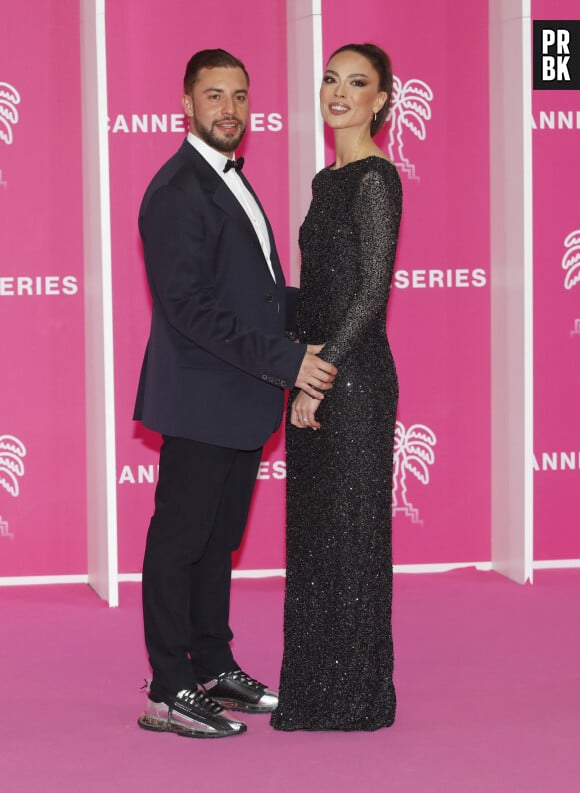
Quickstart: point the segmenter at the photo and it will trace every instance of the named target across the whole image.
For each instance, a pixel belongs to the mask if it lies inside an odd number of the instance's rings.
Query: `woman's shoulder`
[[[334,168],[334,163],[320,170],[315,176],[312,183],[313,195],[321,191],[339,189],[343,191],[364,190],[373,186],[391,193],[402,193],[402,186],[398,170],[391,160],[383,156],[373,154],[358,160],[353,161],[339,168]]]
[[[402,192],[402,186],[399,171],[392,161],[385,157],[376,155],[372,155],[364,160],[360,161],[364,166],[360,175],[362,184],[373,185],[384,185],[387,189],[392,190],[398,193]]]
[[[334,162],[320,170],[315,176],[314,180],[335,174],[336,175],[345,175],[355,173],[362,175],[367,172],[373,172],[389,173],[398,177],[398,171],[393,162],[383,155],[377,155],[373,154],[350,162],[336,169]]]
[[[399,174],[398,170],[392,161],[385,156],[377,155],[371,155],[362,161],[365,165],[368,172],[376,172],[387,175],[394,178],[399,179]]]

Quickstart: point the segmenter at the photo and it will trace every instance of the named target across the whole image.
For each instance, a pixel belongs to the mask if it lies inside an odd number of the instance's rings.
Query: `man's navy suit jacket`
[[[279,425],[283,409],[284,388],[293,387],[306,349],[284,337],[286,288],[270,225],[266,218],[271,246],[271,260],[276,278],[274,282],[250,219],[221,177],[186,140],[178,151],[158,172],[147,189],[140,209],[139,227],[143,243],[146,270],[153,301],[151,329],[140,378],[134,416],[146,426],[165,435],[187,438],[215,445],[241,449],[258,449]]]

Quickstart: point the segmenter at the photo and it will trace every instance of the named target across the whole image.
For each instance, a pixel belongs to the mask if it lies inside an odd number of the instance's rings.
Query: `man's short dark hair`
[[[194,85],[197,80],[202,69],[223,68],[238,68],[242,70],[245,75],[248,85],[250,81],[248,73],[242,61],[223,49],[206,49],[195,53],[190,59],[187,64],[184,79],[184,94],[190,94]]]

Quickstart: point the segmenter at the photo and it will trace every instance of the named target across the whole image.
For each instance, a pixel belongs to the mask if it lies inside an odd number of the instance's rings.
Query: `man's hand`
[[[325,396],[320,392],[330,389],[338,371],[335,366],[319,358],[316,353],[320,352],[324,345],[308,345],[307,350],[298,374],[295,385],[311,397],[320,400]]]

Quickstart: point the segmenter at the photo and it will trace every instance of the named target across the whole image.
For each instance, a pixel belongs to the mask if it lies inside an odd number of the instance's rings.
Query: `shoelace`
[[[252,678],[246,674],[241,670],[237,670],[229,675],[232,679],[240,682],[246,685],[259,691],[265,690],[265,686],[258,681]]]
[[[181,700],[190,705],[200,705],[213,714],[220,714],[224,709],[217,703],[198,690],[184,689],[177,693],[176,698]]]

